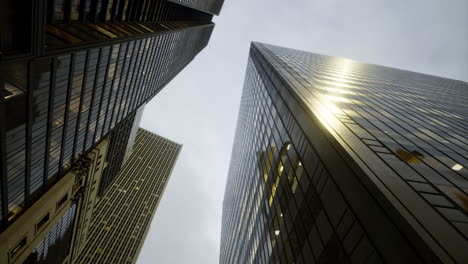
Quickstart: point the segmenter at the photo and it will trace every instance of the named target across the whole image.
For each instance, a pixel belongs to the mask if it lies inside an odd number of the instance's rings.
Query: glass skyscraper
[[[20,2],[15,0],[8,0],[0,2],[0,199],[0,233],[8,226],[69,171],[75,161],[84,156],[122,123],[131,123],[138,108],[151,99],[195,57],[207,44],[215,25],[211,21],[213,14],[219,13],[222,0],[204,2],[200,1],[138,0],[57,0]],[[112,175],[105,176],[104,184],[108,186],[115,175],[115,169]],[[115,139],[112,148],[119,144]],[[114,138],[124,138],[118,135],[114,134]]]
[[[468,155],[467,126],[468,84],[464,82],[339,58],[258,43],[252,43],[223,206],[222,230],[220,263],[464,263],[468,263]]]
[[[207,12],[211,14],[218,15],[219,15],[222,6],[224,2],[224,0],[168,0],[175,3],[179,3],[183,5]]]

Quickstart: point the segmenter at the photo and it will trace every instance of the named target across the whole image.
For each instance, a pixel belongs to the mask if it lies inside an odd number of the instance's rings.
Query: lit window
[[[419,164],[421,163],[419,159],[418,158],[422,159],[423,157],[424,159],[424,155],[416,151],[409,152],[405,150],[401,149],[398,149],[395,151],[399,158],[404,161],[410,163]]]

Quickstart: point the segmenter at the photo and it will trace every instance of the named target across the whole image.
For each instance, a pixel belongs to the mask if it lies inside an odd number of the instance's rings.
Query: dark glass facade
[[[183,5],[187,6],[213,14],[218,15],[219,15],[222,6],[224,2],[224,0],[168,0],[175,3],[179,3]]]
[[[132,149],[135,138],[139,125],[143,107],[134,113],[125,120],[119,124],[117,126],[111,133],[107,139],[110,141],[108,153],[106,159],[107,164],[100,181],[98,194],[101,198],[117,176],[125,161],[125,157],[129,155]]]
[[[344,59],[257,43],[252,43],[225,195],[223,209],[220,263],[466,263],[468,259],[468,195],[468,191],[466,106],[468,102],[468,83]]]
[[[74,161],[86,154],[121,123],[132,117],[137,109],[152,98],[194,58],[207,44],[213,29],[212,14],[165,0],[119,1],[59,0],[39,1],[20,5],[11,0],[0,3],[0,152],[0,198],[0,229],[4,229],[72,167]],[[28,23],[12,23],[17,20],[16,13],[20,18],[26,15]]]

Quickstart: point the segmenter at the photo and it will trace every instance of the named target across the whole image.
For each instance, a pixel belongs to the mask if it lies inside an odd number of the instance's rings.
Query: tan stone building
[[[76,246],[72,252],[77,254],[82,248],[81,240],[86,237],[89,227],[90,219],[96,200],[96,194],[102,172],[106,165],[105,161],[108,144],[108,140],[104,140],[84,158],[80,159],[70,171],[2,233],[0,235],[0,263],[17,263],[43,261],[47,262],[48,258],[63,258],[63,263],[68,263],[69,254],[70,250],[64,250],[74,239]]]
[[[90,229],[88,241],[83,251],[75,263],[91,264],[98,263],[135,263],[137,259],[158,205],[181,149],[181,145],[142,129],[139,129],[132,154],[129,159],[97,206]]]

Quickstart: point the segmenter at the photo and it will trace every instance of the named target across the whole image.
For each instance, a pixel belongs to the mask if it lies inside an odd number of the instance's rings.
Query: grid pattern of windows
[[[171,21],[184,19],[188,21],[197,20],[210,20],[212,16],[206,13],[211,11],[198,8],[204,12],[165,0],[143,0],[139,1],[125,0],[98,0],[94,1],[88,0],[55,0],[55,7],[49,6],[48,20],[55,23],[62,22],[92,22],[98,24],[105,22],[150,21]],[[214,6],[218,9],[218,14],[221,7],[222,1],[216,0],[221,3],[215,3],[211,0],[209,4],[204,4],[205,7]],[[100,27],[106,27],[106,24],[101,24]],[[196,7],[201,5],[198,3]]]
[[[8,219],[10,219],[24,208],[25,196],[25,192],[24,188],[25,184],[25,178],[22,176],[25,174],[26,156],[25,148],[26,140],[26,118],[25,107],[26,97],[23,92],[19,92],[17,95],[6,100],[6,106],[5,113],[8,118],[6,121],[5,132],[6,169],[8,194]],[[21,109],[16,109],[17,106]]]
[[[219,15],[222,6],[224,2],[224,0],[168,0],[175,3],[178,3],[200,10],[214,14]]]
[[[117,43],[129,38],[133,38],[153,35],[159,32],[167,31],[175,28],[162,25],[161,22],[176,22],[183,27],[211,24],[211,14],[165,0],[152,0],[132,1],[128,0],[116,1],[108,1],[64,0],[64,1],[55,2],[56,9],[48,11],[48,24],[46,25],[45,44],[45,52],[54,51],[66,48],[79,48],[84,45],[101,45],[101,43]],[[124,46],[122,52],[126,51]],[[75,8],[79,12],[74,12]]]
[[[29,67],[14,70],[16,75],[22,75],[27,84],[14,82],[11,76],[1,83],[1,88],[8,96],[0,99],[5,109],[2,114],[4,136],[0,137],[0,146],[4,146],[6,156],[2,157],[2,164],[6,164],[2,171],[7,183],[3,191],[7,196],[2,208],[9,216],[4,218],[3,226],[7,226],[6,218],[13,220],[24,207],[33,202],[72,166],[72,162],[91,149],[111,132],[117,125],[135,112],[139,107],[152,98],[206,46],[213,30],[213,24],[198,26],[183,22],[163,22],[167,30],[160,34],[98,48],[92,48],[31,61]],[[23,90],[30,85],[30,95]],[[7,64],[6,68],[16,66]]]
[[[62,146],[63,134],[67,101],[67,95],[69,83],[71,55],[58,56],[54,61],[56,65],[54,80],[53,85],[54,83],[53,91],[54,93],[52,101],[52,112],[50,117],[51,121],[49,144],[48,148],[49,152],[48,157],[49,157],[48,164],[48,180],[54,175],[57,174],[60,168],[59,162],[62,154]]]
[[[51,64],[50,59],[43,59],[31,64],[31,72],[32,76],[31,80],[32,86],[32,93],[33,99],[32,104],[36,107],[32,117],[31,146],[31,162],[30,191],[31,193],[35,193],[42,185],[45,172],[44,170],[46,154],[46,143],[48,123],[49,99],[49,95]]]
[[[79,114],[79,123],[76,136],[76,145],[74,151],[74,156],[77,156],[84,151],[85,147],[85,139],[87,130],[87,126],[90,116],[91,108],[93,100],[97,100],[97,97],[93,97],[94,93],[94,86],[97,75],[96,73],[97,69],[98,62],[100,50],[98,49],[93,49],[88,52],[88,56],[86,64],[86,69],[84,79],[84,84],[83,93],[81,99],[81,104]]]
[[[68,254],[70,247],[73,230],[73,226],[77,208],[77,206],[75,202],[67,211],[65,214],[43,239],[27,258],[24,263],[29,264],[37,263],[60,264],[64,261]]]
[[[66,119],[66,127],[64,139],[64,152],[61,166],[62,168],[71,166],[73,152],[74,148],[74,142],[76,133],[78,117],[80,105],[83,86],[83,80],[86,56],[86,52],[79,52],[74,55],[73,60],[74,60],[73,64],[72,77],[70,85],[70,92],[67,116]]]
[[[134,123],[136,113],[132,113],[132,114],[119,124],[117,126],[110,135],[109,139],[110,141],[109,150],[106,159],[108,165],[104,170],[103,174],[101,178],[99,188],[98,194],[101,198],[117,176],[119,171],[121,170],[124,159],[125,154]]]
[[[47,28],[46,43],[48,51],[56,51],[57,49],[70,48],[78,49],[85,44],[88,45],[100,45],[110,43],[118,43],[130,37],[137,38],[146,37],[168,31],[171,29],[180,29],[187,27],[207,25],[211,24],[210,22],[194,21],[186,21],[172,22],[165,21],[161,22],[150,22],[128,23],[121,23],[117,25],[112,24],[106,25],[106,29],[97,25],[93,26],[80,24],[68,24],[48,25]]]
[[[254,43],[251,50],[224,200],[220,263],[367,263],[390,262],[394,263],[451,262],[462,262],[468,258],[461,248],[468,247],[466,193],[466,143],[462,143],[468,130],[462,125],[467,116],[462,110],[468,100],[466,83],[311,53]]]
[[[139,129],[135,143],[133,153],[120,172],[115,181],[97,205],[91,226],[89,238],[76,263],[135,263],[138,254],[149,228],[153,216],[181,149],[181,145],[142,129]]]
[[[15,63],[8,65],[0,65],[0,78],[3,82],[0,79],[0,120],[4,120],[0,125],[0,147],[1,151],[0,160],[3,164],[0,168],[0,174],[2,182],[0,194],[4,194],[2,203],[3,207],[0,211],[2,215],[1,219],[5,221],[24,209],[26,193],[23,187],[27,182],[19,177],[25,173],[26,155],[25,149],[27,136],[25,131],[26,125],[26,105],[27,95],[26,91],[27,87],[27,82],[25,82],[27,71],[26,65],[22,63]],[[11,192],[5,192],[7,188]]]

